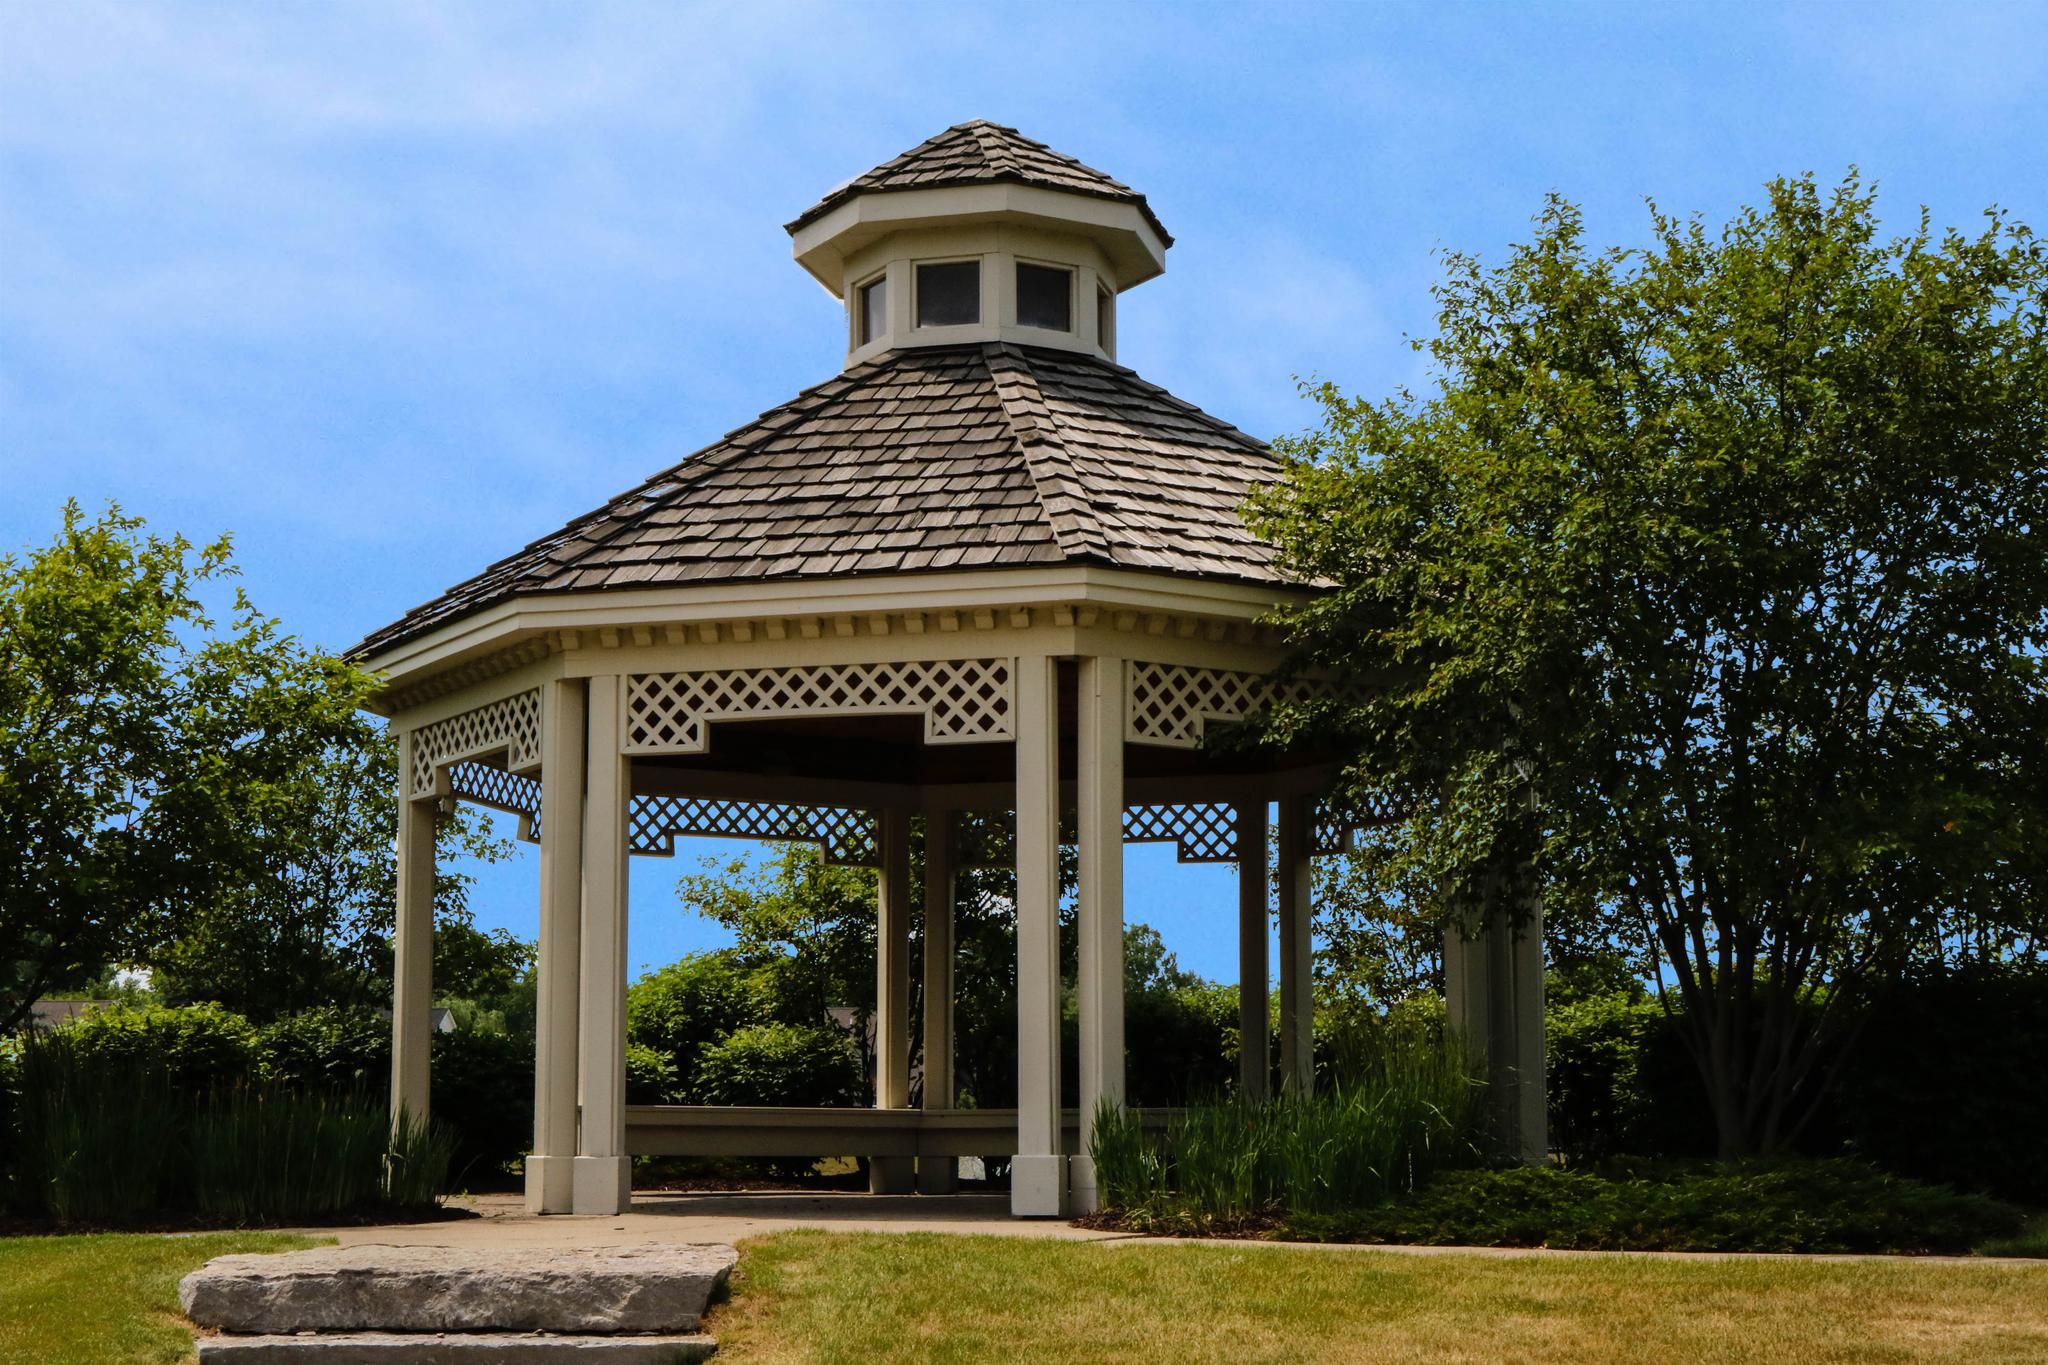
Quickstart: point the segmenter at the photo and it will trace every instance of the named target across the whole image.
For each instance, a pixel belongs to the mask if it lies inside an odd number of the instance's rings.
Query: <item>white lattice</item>
[[[452,796],[475,804],[519,816],[517,838],[531,842],[539,838],[542,791],[540,781],[475,762],[463,762],[449,766],[448,774]]]
[[[409,793],[416,798],[434,794],[438,769],[467,760],[503,752],[507,769],[514,773],[531,773],[540,767],[541,693],[535,688],[416,729],[411,734]]]
[[[878,821],[874,812],[860,809],[668,796],[643,796],[633,799],[629,813],[628,848],[634,854],[672,856],[677,834],[818,844],[827,864],[870,867],[879,866]]]
[[[1136,805],[1125,808],[1122,833],[1126,842],[1175,842],[1177,861],[1184,863],[1234,862],[1237,857],[1236,810],[1231,804],[1208,804],[1180,805]]]
[[[1318,685],[1302,680],[1279,684],[1259,674],[1133,660],[1129,667],[1126,737],[1129,742],[1192,749],[1200,746],[1205,726],[1211,722],[1234,722],[1272,707],[1276,702],[1308,699],[1319,692]]]
[[[1007,659],[804,666],[636,675],[629,677],[624,751],[629,754],[678,754],[706,752],[712,721],[888,714],[922,714],[926,744],[969,743],[1013,738],[1012,668]]]

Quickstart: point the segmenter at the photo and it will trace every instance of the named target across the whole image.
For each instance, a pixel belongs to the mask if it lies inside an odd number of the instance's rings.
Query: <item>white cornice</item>
[[[1054,622],[1062,612],[1099,614],[1103,625],[1149,635],[1262,643],[1271,632],[1257,623],[1276,607],[1308,596],[1302,589],[1180,578],[1161,573],[1078,565],[1053,567],[557,593],[508,599],[359,660],[385,676],[387,693],[412,693],[447,674],[458,686],[539,656],[588,642],[656,644],[708,639],[732,640],[743,636],[913,634],[992,626]]]

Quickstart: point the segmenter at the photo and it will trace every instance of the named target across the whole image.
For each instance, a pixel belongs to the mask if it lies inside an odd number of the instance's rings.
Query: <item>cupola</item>
[[[1162,272],[1171,237],[1139,193],[1109,176],[1000,125],[978,120],[955,126],[835,189],[787,226],[797,262],[846,305],[848,365],[905,348],[995,341],[1116,356],[1116,296]]]

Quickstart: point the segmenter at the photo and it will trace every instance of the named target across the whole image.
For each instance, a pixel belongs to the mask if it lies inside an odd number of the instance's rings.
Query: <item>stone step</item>
[[[694,1332],[712,1299],[722,1293],[737,1252],[717,1243],[571,1249],[490,1248],[366,1245],[217,1258],[181,1281],[179,1299],[188,1317],[209,1332],[286,1335],[303,1332],[560,1333],[567,1335]]]
[[[716,1349],[712,1337],[700,1335],[621,1336],[518,1334],[455,1334],[346,1333],[336,1334],[209,1336],[198,1340],[199,1365],[556,1365],[560,1362],[589,1362],[593,1365],[679,1365],[708,1359]]]

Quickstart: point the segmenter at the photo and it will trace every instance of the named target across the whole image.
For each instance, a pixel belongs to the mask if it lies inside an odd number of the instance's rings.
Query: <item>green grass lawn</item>
[[[1514,1258],[1456,1253],[1416,1256],[1358,1250],[1133,1242],[1094,1244],[987,1237],[790,1232],[745,1243],[732,1302],[715,1310],[709,1326],[728,1362],[1059,1361],[1718,1362],[2048,1361],[2048,1265],[2019,1262],[1729,1260],[1585,1254]],[[118,1235],[0,1240],[0,1364],[102,1365],[190,1360],[191,1338],[176,1309],[176,1280],[214,1255],[313,1245],[280,1234],[229,1233],[182,1237]]]
[[[1093,1244],[929,1234],[904,1236],[794,1232],[745,1243],[731,1303],[715,1311],[709,1326],[729,1362],[1019,1361],[1734,1362],[2048,1361],[2048,1265],[2008,1262],[1748,1260],[1579,1254],[1513,1258],[1475,1254],[1408,1255],[1340,1249],[1193,1246],[1156,1242]]]
[[[266,1233],[221,1233],[187,1236],[124,1234],[0,1239],[0,1363],[7,1365],[120,1365],[192,1360],[192,1334],[178,1313],[177,1280],[215,1255],[287,1250],[316,1244],[304,1238]]]

